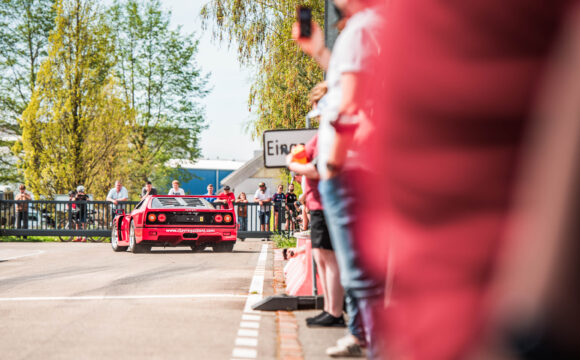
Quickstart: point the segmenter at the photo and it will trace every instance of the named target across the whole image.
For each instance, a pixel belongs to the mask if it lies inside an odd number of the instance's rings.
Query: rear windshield
[[[202,198],[175,197],[174,197],[161,197],[157,198],[153,198],[150,208],[154,209],[173,208],[187,208],[210,209],[214,209],[213,205],[206,200]]]

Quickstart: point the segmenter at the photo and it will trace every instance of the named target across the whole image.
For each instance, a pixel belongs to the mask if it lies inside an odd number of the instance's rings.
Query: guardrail
[[[83,236],[88,237],[94,241],[102,241],[110,237],[112,220],[114,216],[112,203],[105,201],[88,201],[84,202],[39,200],[28,201],[6,200],[0,200],[0,236],[57,236],[63,241],[71,241],[74,237]],[[235,212],[239,226],[238,233],[238,238],[267,238],[276,233],[288,235],[300,229],[295,211],[288,211],[284,202],[278,206],[269,203],[262,208],[258,203],[235,203]],[[260,209],[270,214],[268,221],[269,227],[268,231],[261,229]],[[17,209],[20,205],[28,209],[25,213],[26,223],[17,224]],[[119,206],[123,207],[127,213],[131,212],[139,202],[120,202]],[[278,221],[275,222],[276,207],[279,211]],[[245,220],[239,215],[246,214]]]

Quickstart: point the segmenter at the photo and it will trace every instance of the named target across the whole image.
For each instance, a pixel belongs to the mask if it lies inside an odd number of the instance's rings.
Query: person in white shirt
[[[378,333],[376,313],[382,309],[384,300],[384,277],[373,276],[366,268],[361,266],[365,261],[357,247],[363,238],[355,236],[354,226],[357,222],[357,213],[360,189],[352,185],[352,179],[373,176],[372,169],[366,168],[358,147],[371,137],[372,129],[369,119],[374,107],[370,96],[374,89],[367,84],[377,85],[370,81],[379,65],[381,47],[377,36],[384,33],[386,5],[383,0],[334,0],[334,4],[340,11],[346,22],[331,51],[325,47],[322,29],[316,23],[312,23],[311,37],[300,37],[300,23],[295,23],[292,30],[293,38],[305,53],[313,57],[326,72],[327,87],[326,102],[319,122],[317,169],[320,176],[319,190],[325,212],[325,217],[340,271],[341,282],[345,291],[347,308],[349,335],[337,341],[337,345],[327,349],[327,356],[358,356],[362,353],[361,344],[367,343],[367,358],[380,359],[382,350],[381,337]]]
[[[178,180],[173,180],[172,183],[172,188],[169,190],[168,195],[185,195],[185,191],[183,189],[179,187],[180,184]]]
[[[107,196],[106,201],[111,202],[112,204],[112,218],[116,217],[115,216],[116,209],[124,209],[124,204],[120,204],[118,203],[128,201],[128,190],[123,186],[121,181],[117,180],[115,183],[115,187],[110,190]]]
[[[269,231],[270,213],[270,205],[272,196],[270,192],[267,188],[264,182],[259,182],[258,189],[255,193],[254,198],[254,202],[258,202],[260,206],[259,209],[259,213],[260,225],[261,231]]]

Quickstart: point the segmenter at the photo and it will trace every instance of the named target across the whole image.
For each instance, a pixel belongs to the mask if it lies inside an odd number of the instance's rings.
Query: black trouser
[[[28,229],[28,211],[17,211],[16,214],[16,224],[15,224],[17,229]],[[25,239],[28,236],[24,236]]]

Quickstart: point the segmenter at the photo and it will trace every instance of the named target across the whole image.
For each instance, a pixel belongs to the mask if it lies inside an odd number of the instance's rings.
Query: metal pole
[[[317,288],[317,282],[316,278],[317,274],[317,266],[313,255],[312,257],[312,295],[314,296],[318,295]],[[311,251],[313,250],[311,247]]]
[[[325,41],[326,47],[328,47],[331,51],[338,36],[338,30],[335,26],[336,22],[338,21],[338,17],[333,0],[325,0],[324,33],[325,37]]]

